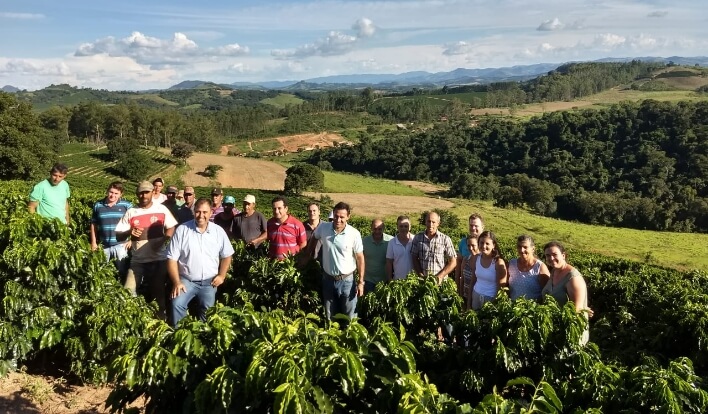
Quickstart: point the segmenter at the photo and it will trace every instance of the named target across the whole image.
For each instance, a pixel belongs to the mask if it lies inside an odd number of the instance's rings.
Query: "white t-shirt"
[[[386,259],[393,259],[393,277],[395,280],[400,279],[405,279],[407,276],[413,269],[412,263],[411,248],[413,244],[411,238],[405,246],[400,241],[397,236],[388,242],[386,255]]]
[[[149,262],[166,260],[166,254],[164,245],[163,244],[164,230],[174,227],[178,224],[175,218],[166,206],[159,204],[153,202],[149,208],[134,207],[129,209],[121,219],[114,230],[118,233],[126,232],[135,228],[142,228],[143,232],[139,240],[133,242],[132,247],[132,260],[138,263],[149,263]]]

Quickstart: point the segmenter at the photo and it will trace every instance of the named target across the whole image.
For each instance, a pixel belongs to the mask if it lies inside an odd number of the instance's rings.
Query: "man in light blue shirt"
[[[167,250],[167,266],[168,274],[172,283],[171,298],[171,323],[176,327],[179,321],[186,315],[189,302],[196,296],[199,301],[199,318],[205,321],[207,309],[214,305],[217,289],[224,281],[230,266],[234,250],[225,231],[219,226],[209,220],[212,214],[212,204],[210,200],[204,198],[196,201],[194,211],[195,218],[177,227]]]

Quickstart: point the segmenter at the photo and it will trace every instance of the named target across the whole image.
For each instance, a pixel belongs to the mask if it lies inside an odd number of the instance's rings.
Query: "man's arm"
[[[96,227],[94,223],[90,223],[89,235],[91,247],[92,250],[97,250],[98,246],[97,244]]]
[[[220,259],[218,273],[213,279],[211,284],[213,287],[217,287],[221,285],[224,281],[226,277],[226,273],[227,273],[232,261],[232,256],[230,255]]]
[[[69,201],[67,199],[65,207],[65,211],[66,225],[68,226],[71,224],[70,213]]]
[[[32,214],[36,213],[36,209],[37,209],[39,202],[37,201],[29,201],[28,206],[28,211]]]
[[[172,284],[172,288],[170,297],[173,299],[181,294],[186,292],[186,287],[182,284],[179,276],[177,260],[171,259],[167,259],[167,272],[169,277]]]
[[[393,280],[393,264],[394,260],[392,259],[388,259],[387,257],[386,262],[385,269],[388,282]]]
[[[267,231],[263,230],[261,234],[256,238],[250,241],[249,244],[257,245],[265,241],[267,237]]]
[[[457,263],[456,257],[449,257],[447,263],[443,269],[435,275],[438,280],[438,284],[442,283],[443,280],[445,276],[454,271]]]
[[[365,263],[363,251],[355,254],[355,258],[358,272],[359,276],[357,288],[357,295],[361,297],[364,295],[364,291],[365,269]]]

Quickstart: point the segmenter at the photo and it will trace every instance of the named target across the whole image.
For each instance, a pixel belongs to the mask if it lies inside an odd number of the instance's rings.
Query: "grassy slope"
[[[325,181],[325,192],[348,193],[377,194],[422,196],[422,191],[412,188],[393,180],[388,180],[366,177],[360,175],[336,172],[332,172],[324,171]]]
[[[294,105],[298,105],[304,101],[292,94],[281,94],[274,98],[267,98],[260,101],[261,103],[270,105],[275,106],[279,108],[282,108],[289,104]]]

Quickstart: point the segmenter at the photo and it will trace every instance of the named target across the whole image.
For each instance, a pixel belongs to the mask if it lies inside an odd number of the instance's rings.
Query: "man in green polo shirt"
[[[371,235],[364,237],[363,242],[364,257],[366,269],[365,285],[364,288],[365,294],[374,290],[376,284],[386,280],[386,255],[388,242],[394,237],[384,233],[384,222],[380,219],[374,219],[371,224]]]
[[[40,182],[34,186],[30,196],[30,200],[28,207],[30,213],[37,213],[44,217],[51,219],[56,218],[68,226],[70,223],[70,213],[68,200],[70,196],[70,189],[68,183],[64,180],[68,171],[68,166],[57,162],[51,169],[49,178]]]

